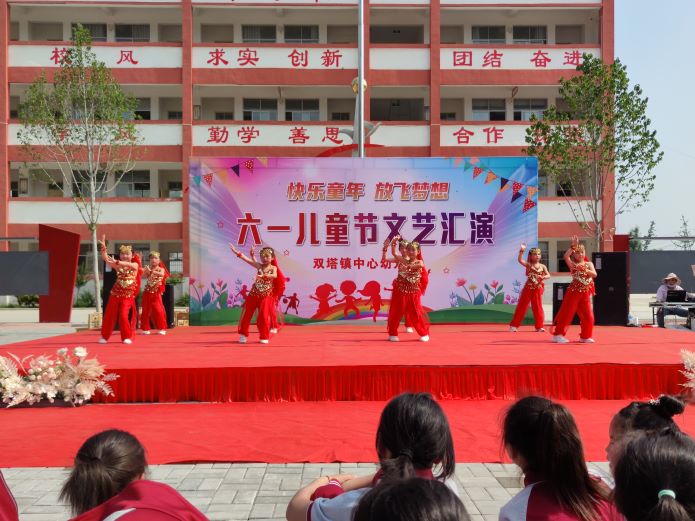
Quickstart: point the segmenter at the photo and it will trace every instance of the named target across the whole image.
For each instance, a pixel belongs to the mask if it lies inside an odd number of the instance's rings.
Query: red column
[[[603,225],[604,236],[600,246],[602,251],[614,251],[613,238],[615,231],[616,224],[615,213],[616,209],[615,200],[615,180],[613,171],[607,178],[602,199]],[[614,0],[603,0],[600,19],[601,43],[601,52],[604,63],[609,64],[613,63],[614,59]]]
[[[370,0],[365,0],[364,17],[364,53],[365,81],[367,82],[368,86],[364,94],[364,117],[365,121],[370,121],[370,100],[371,98],[370,93],[372,88],[370,70],[370,51],[371,47],[370,40]],[[365,156],[369,156],[368,148],[365,148]],[[371,139],[367,139],[364,143],[369,143]]]
[[[192,150],[193,98],[192,63],[193,35],[193,12],[191,0],[182,0],[181,8],[182,12],[182,114],[183,118],[182,125],[182,184],[183,188],[182,203],[183,264],[184,276],[188,276],[190,272],[189,213],[189,169]]]
[[[9,92],[8,60],[10,13],[7,0],[0,0],[0,103],[0,231],[0,236],[9,237],[9,209],[10,187],[10,175],[8,149]],[[9,243],[5,241],[0,241],[0,251],[8,251]]]
[[[440,34],[441,20],[441,9],[440,0],[431,0],[430,5],[430,156],[436,157],[441,155],[440,148],[440,105],[441,83],[440,54],[441,42]]]

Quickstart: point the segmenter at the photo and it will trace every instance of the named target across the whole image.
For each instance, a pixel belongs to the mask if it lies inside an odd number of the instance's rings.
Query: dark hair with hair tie
[[[59,498],[69,504],[73,513],[78,515],[88,511],[118,494],[129,484],[143,475],[147,468],[144,448],[134,436],[127,432],[113,429],[96,434],[85,441],[76,454],[73,468],[70,475],[62,488]]]
[[[620,410],[615,417],[622,422],[621,427],[625,435],[634,431],[659,431],[666,428],[680,430],[674,421],[673,416],[684,413],[685,408],[685,404],[680,398],[670,395],[661,395],[658,399],[647,402],[634,401]]]
[[[415,470],[429,470],[436,464],[441,465],[441,472],[437,475],[438,480],[448,478],[454,473],[455,465],[453,442],[448,421],[442,409],[429,393],[403,393],[390,401],[383,410],[376,436],[376,449],[379,456],[384,481],[415,477]]]
[[[407,480],[388,483],[376,486],[363,496],[355,511],[353,521],[468,521],[469,517],[463,504],[447,485],[438,481],[419,478],[412,478]]]
[[[624,454],[616,466],[614,499],[618,508],[628,521],[692,521],[695,517],[695,441],[687,435],[673,429],[666,429],[660,432],[643,433],[628,443]]]

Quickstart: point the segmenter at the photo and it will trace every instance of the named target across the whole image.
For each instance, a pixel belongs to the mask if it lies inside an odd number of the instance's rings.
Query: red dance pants
[[[392,289],[391,304],[389,307],[387,322],[388,324],[392,319],[392,315],[394,308],[393,302],[398,299],[402,298],[402,293],[397,289],[395,279],[392,285]],[[405,328],[410,328],[413,326],[409,322],[409,318],[407,315],[405,318]],[[400,322],[401,317],[397,318]]]
[[[413,327],[419,336],[425,336],[429,334],[429,324],[426,316],[420,301],[421,297],[420,293],[405,294],[398,291],[393,291],[387,323],[389,336],[397,336],[401,318],[405,316],[405,321],[408,327]]]
[[[246,298],[244,305],[239,321],[238,328],[238,334],[249,337],[249,328],[254,312],[258,311],[257,320],[257,326],[259,331],[260,339],[265,340],[269,339],[271,325],[272,321],[272,316],[275,311],[275,298],[272,296],[261,297],[250,295]]]
[[[518,328],[521,324],[530,303],[534,317],[536,329],[541,329],[544,324],[544,313],[542,303],[543,288],[531,289],[524,287],[520,295],[510,326],[513,327]]]
[[[585,339],[592,338],[594,322],[594,316],[591,301],[591,297],[589,292],[580,292],[568,290],[565,295],[559,311],[555,320],[554,334],[564,336],[566,333],[575,313],[579,316],[581,329],[580,338]]]
[[[163,304],[161,294],[157,293],[144,292],[142,298],[140,325],[141,329],[146,331],[150,329],[152,319],[157,330],[166,330],[167,328],[166,313]]]
[[[280,322],[278,316],[280,312],[278,307],[279,303],[279,299],[274,297],[273,307],[274,305],[273,311],[270,316],[270,329],[279,329]]]
[[[129,315],[131,309],[135,317],[136,311],[135,301],[134,297],[128,298],[122,298],[110,296],[108,302],[104,315],[101,332],[103,338],[108,340],[114,330],[117,319],[118,320],[121,338],[123,340],[132,338],[132,326]]]

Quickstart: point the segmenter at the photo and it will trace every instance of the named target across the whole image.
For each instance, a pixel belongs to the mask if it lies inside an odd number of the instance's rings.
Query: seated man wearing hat
[[[670,273],[662,280],[662,284],[658,289],[656,295],[656,301],[659,302],[666,303],[668,291],[674,290],[683,291],[683,289],[680,285],[681,281],[679,277],[674,273]],[[657,322],[659,327],[664,328],[665,326],[665,316],[670,315],[676,315],[682,317],[688,317],[688,309],[681,306],[670,306],[664,305],[657,310]]]

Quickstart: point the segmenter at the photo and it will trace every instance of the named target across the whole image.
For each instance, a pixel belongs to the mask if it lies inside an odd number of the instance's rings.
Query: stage
[[[595,332],[596,344],[552,344],[550,333],[536,333],[529,326],[514,334],[501,325],[433,325],[430,343],[418,342],[417,335],[402,333],[398,343],[387,342],[384,327],[351,325],[287,326],[266,345],[259,344],[255,331],[246,345],[238,344],[234,327],[203,327],[175,328],[166,335],[137,336],[132,345],[122,345],[116,333],[106,345],[98,344],[99,332],[91,331],[2,346],[0,354],[13,353],[21,358],[31,354],[54,353],[58,348],[84,346],[111,371],[121,375],[114,385],[115,396],[104,401],[121,403],[201,401],[206,402],[309,401],[382,401],[406,390],[430,392],[438,398],[463,400],[510,399],[530,391],[565,400],[600,400],[646,398],[666,392],[681,392],[680,349],[694,349],[695,334],[685,331],[646,328],[598,327]],[[578,327],[570,328],[569,339],[577,339]]]
[[[123,345],[115,334],[107,345],[98,344],[99,332],[89,331],[3,346],[0,355],[53,354],[57,348],[82,346],[120,377],[114,384],[115,398],[77,408],[22,408],[3,411],[0,446],[13,448],[0,452],[0,466],[67,466],[83,439],[102,429],[116,427],[132,431],[145,443],[151,464],[202,461],[257,461],[278,463],[344,461],[373,462],[376,425],[386,400],[403,391],[429,391],[439,398],[451,422],[458,461],[494,462],[503,460],[499,437],[500,420],[511,399],[532,391],[565,401],[575,415],[585,444],[587,460],[604,460],[609,420],[628,400],[682,392],[680,349],[695,349],[692,332],[642,328],[596,328],[596,344],[553,344],[549,333],[535,333],[529,326],[514,334],[499,325],[433,325],[430,343],[419,342],[416,335],[402,333],[400,343],[387,342],[383,326],[347,325],[288,326],[263,346],[254,332],[246,345],[239,345],[234,327],[175,328],[167,335],[137,336],[132,345]],[[679,421],[690,432],[695,432],[690,407]],[[576,338],[579,330],[572,326],[568,338]],[[220,402],[224,403],[168,403],[164,402]]]

